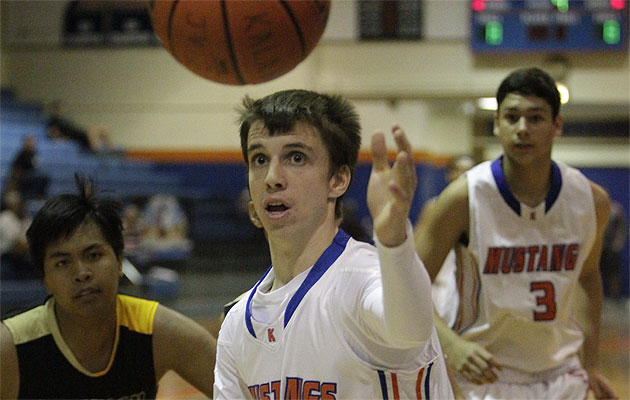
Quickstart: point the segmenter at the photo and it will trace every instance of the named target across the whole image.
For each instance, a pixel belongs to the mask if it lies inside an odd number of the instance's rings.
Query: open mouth
[[[266,206],[266,210],[269,212],[273,213],[286,211],[289,208],[283,204],[279,203],[271,203]]]

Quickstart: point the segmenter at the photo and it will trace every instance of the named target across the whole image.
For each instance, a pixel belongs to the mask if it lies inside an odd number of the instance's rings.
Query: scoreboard
[[[599,51],[614,52],[628,51],[629,28],[629,0],[471,0],[471,47],[474,52],[574,52]]]

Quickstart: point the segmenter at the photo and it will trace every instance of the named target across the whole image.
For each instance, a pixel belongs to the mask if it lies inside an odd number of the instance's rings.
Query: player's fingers
[[[501,365],[496,358],[489,353],[488,352],[488,357],[485,357],[486,362],[487,362],[494,368],[499,369],[497,370],[502,370],[502,366]]]
[[[403,151],[409,154],[413,153],[412,152],[412,148],[410,143],[405,133],[400,126],[396,124],[392,128],[392,132],[399,151]]]
[[[463,376],[469,381],[474,384],[481,385],[482,383],[477,374],[476,374],[472,371],[465,365],[459,372]]]
[[[392,168],[395,181],[409,194],[413,193],[416,187],[417,181],[414,168],[413,163],[409,154],[405,152],[401,152],[397,154],[396,160]]]
[[[483,371],[483,368],[479,367],[475,362],[474,363],[472,357],[469,357],[467,361],[462,367],[463,370],[465,370],[469,371],[478,376],[482,375]]]
[[[491,383],[495,382],[498,378],[498,377],[494,372],[492,369],[488,368],[482,371],[482,380],[486,383]]]
[[[387,158],[387,153],[385,141],[385,134],[381,131],[377,131],[372,135],[371,142],[371,150],[373,162],[373,168],[376,170],[383,170],[388,167]]]
[[[496,381],[498,377],[494,371],[494,368],[498,368],[500,371],[500,366],[498,363],[490,353],[485,352],[485,357],[481,355],[471,360],[476,365],[482,370],[481,374],[484,381],[488,383],[492,383]]]

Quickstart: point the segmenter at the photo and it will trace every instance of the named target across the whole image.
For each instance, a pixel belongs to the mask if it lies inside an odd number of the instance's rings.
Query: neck
[[[66,314],[55,305],[55,314],[59,330],[66,344],[70,349],[78,361],[87,369],[92,372],[96,372],[102,370],[106,367],[112,353],[116,335],[117,323],[116,309],[103,315],[93,317],[77,316]]]
[[[269,241],[271,259],[274,271],[275,277],[271,290],[281,287],[290,281],[296,276],[309,268],[315,263],[330,244],[338,231],[338,227],[333,218],[328,220],[301,240],[295,235],[290,238],[284,237],[274,237],[270,234]]]
[[[535,167],[525,167],[516,164],[507,157],[503,157],[503,172],[510,190],[519,201],[531,207],[534,207],[541,203],[546,197],[551,184],[551,158],[536,162]]]

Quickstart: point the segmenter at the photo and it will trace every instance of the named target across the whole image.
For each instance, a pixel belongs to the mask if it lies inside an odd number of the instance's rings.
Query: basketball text
[[[337,391],[337,383],[329,382],[323,382],[312,380],[307,380],[296,377],[287,377],[284,389],[284,393],[281,394],[281,381],[274,381],[262,384],[253,385],[248,387],[253,399],[260,400],[278,400],[282,399],[291,400],[335,400]]]
[[[487,257],[483,273],[487,274],[533,272],[547,271],[552,272],[574,270],[579,252],[579,244],[575,243],[570,244],[536,245],[525,247],[492,247],[488,249]]]

